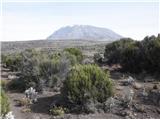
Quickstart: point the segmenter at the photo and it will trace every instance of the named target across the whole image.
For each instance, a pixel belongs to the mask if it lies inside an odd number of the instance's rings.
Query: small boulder
[[[145,111],[145,107],[143,105],[135,104],[134,107],[137,112],[139,112],[144,113]]]
[[[145,77],[144,81],[147,82],[153,82],[154,81],[153,77],[149,76]]]
[[[133,88],[137,89],[141,89],[142,87],[143,86],[139,83],[135,82],[132,84]]]
[[[157,113],[159,113],[160,115],[160,108],[157,108]]]
[[[116,90],[123,90],[123,87],[121,86],[116,86]]]
[[[154,102],[152,103],[158,106],[160,106],[160,91],[158,90],[151,90],[149,93],[148,97],[150,101]]]
[[[18,78],[14,75],[8,75],[8,79],[11,80]]]
[[[93,64],[94,62],[94,61],[88,58],[87,58],[83,60],[82,63],[83,64]]]
[[[156,85],[153,85],[153,89],[158,89],[158,85],[154,84]]]
[[[126,118],[132,118],[133,116],[132,111],[126,110],[121,110],[123,111],[119,111],[119,115]]]
[[[123,82],[122,82],[124,86],[133,85],[131,84],[135,83],[135,79],[130,76],[128,78],[123,80]]]

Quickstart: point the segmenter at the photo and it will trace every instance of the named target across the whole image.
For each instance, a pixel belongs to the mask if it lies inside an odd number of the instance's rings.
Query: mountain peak
[[[48,39],[52,40],[65,39],[76,39],[74,40],[78,39],[91,40],[116,40],[122,38],[122,36],[116,33],[109,29],[105,28],[97,27],[89,25],[74,25],[72,26],[66,26],[61,28],[56,31],[51,35],[46,39]]]

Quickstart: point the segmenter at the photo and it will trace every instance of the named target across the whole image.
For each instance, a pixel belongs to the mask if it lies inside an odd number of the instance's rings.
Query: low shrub
[[[95,103],[97,102],[102,103],[106,101],[109,97],[113,95],[113,91],[112,84],[111,80],[109,78],[109,74],[104,73],[98,66],[94,65],[89,65],[77,65],[73,66],[66,79],[64,82],[63,88],[62,89],[62,93],[65,99],[70,103],[76,106],[77,105],[79,105],[81,110],[88,111],[86,108],[87,108],[86,103],[88,103],[88,101],[92,101]]]
[[[17,104],[15,105],[20,106],[29,106],[31,102],[30,99],[26,98],[23,98],[16,101]]]
[[[23,113],[30,113],[31,111],[31,109],[29,108],[24,108],[20,111]]]
[[[50,109],[50,113],[55,116],[60,116],[64,115],[66,109],[63,109],[65,108],[58,106],[60,107],[56,107],[56,105],[54,108]]]
[[[0,112],[2,117],[4,117],[10,110],[10,106],[8,98],[6,94],[3,89],[1,89],[0,102],[0,106],[1,110],[0,108],[1,112]]]
[[[7,89],[9,81],[5,80],[1,80],[0,82],[1,90],[2,88],[5,92]]]

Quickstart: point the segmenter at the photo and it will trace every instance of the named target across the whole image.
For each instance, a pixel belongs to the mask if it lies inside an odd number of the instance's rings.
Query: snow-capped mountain
[[[49,36],[47,39],[52,40],[71,39],[73,40],[73,39],[77,40],[75,39],[90,40],[116,40],[122,38],[122,36],[116,33],[109,29],[105,28],[98,27],[87,25],[75,25],[73,26],[69,26],[63,27],[59,29]]]

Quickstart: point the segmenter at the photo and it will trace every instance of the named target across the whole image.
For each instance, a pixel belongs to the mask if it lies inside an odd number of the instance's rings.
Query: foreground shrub
[[[9,104],[10,106],[8,98],[6,94],[2,88],[1,93],[0,99],[0,103],[1,107],[0,105],[1,111],[1,116],[3,117],[8,113],[10,109]]]
[[[5,92],[6,91],[8,87],[9,81],[5,80],[1,80],[0,82],[1,90],[2,88]]]
[[[62,89],[62,94],[63,94],[65,99],[70,103],[76,106],[76,105],[80,106],[80,109],[86,111],[84,112],[88,112],[88,108],[86,104],[87,103],[90,101],[95,103],[97,102],[102,103],[106,101],[113,93],[112,87],[112,83],[109,78],[109,74],[104,73],[98,66],[94,65],[75,65],[71,70],[66,79],[64,82],[64,85]]]

